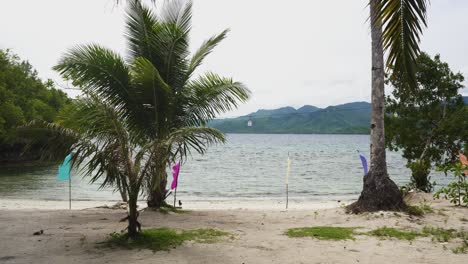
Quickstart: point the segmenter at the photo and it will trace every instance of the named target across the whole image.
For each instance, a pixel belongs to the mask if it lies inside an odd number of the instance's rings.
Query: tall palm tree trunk
[[[382,23],[376,18],[377,0],[370,0],[371,31],[372,47],[372,94],[371,103],[372,107],[371,120],[370,171],[364,178],[363,190],[357,202],[350,205],[348,209],[355,213],[366,211],[389,210],[397,210],[403,208],[404,205],[402,195],[397,186],[389,177],[387,171],[385,141],[384,126],[385,102],[384,79],[384,64],[382,40]]]

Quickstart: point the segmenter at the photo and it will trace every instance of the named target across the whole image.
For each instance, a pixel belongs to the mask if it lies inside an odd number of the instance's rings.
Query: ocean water
[[[285,201],[285,188],[286,162],[289,153],[291,164],[289,183],[289,197],[291,206],[307,203],[324,203],[357,199],[362,187],[363,170],[356,149],[360,151],[369,158],[369,135],[305,135],[251,134],[229,134],[225,145],[212,146],[204,156],[194,153],[181,167],[177,196],[186,206],[201,203],[216,205],[231,204],[249,204],[283,206]],[[57,181],[57,164],[32,164],[30,165],[9,165],[0,167],[0,199],[63,201],[68,200],[68,181]],[[72,198],[76,201],[119,201],[119,194],[108,188],[99,189],[99,184],[89,184],[89,179],[82,176],[75,170],[72,174]],[[406,184],[409,180],[410,172],[405,166],[405,161],[399,153],[387,151],[389,176],[399,184]],[[440,173],[432,172],[431,177],[440,185],[446,184],[450,179]],[[167,199],[172,202],[172,196]]]

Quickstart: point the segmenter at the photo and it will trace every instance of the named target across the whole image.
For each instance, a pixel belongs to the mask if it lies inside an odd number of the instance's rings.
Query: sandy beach
[[[456,240],[443,243],[431,241],[431,237],[419,237],[412,241],[378,238],[360,235],[355,240],[333,241],[319,240],[311,238],[290,238],[283,234],[288,228],[318,226],[362,227],[359,231],[369,231],[375,228],[385,226],[420,230],[425,226],[451,228],[468,230],[468,210],[464,208],[456,208],[444,201],[427,201],[435,211],[422,217],[411,217],[402,213],[380,212],[358,215],[347,215],[343,208],[290,210],[286,211],[276,210],[243,209],[221,210],[194,210],[181,214],[170,213],[166,214],[150,211],[141,212],[140,218],[143,228],[167,227],[181,229],[213,228],[232,233],[233,236],[212,244],[189,242],[169,251],[163,251],[112,249],[100,247],[97,243],[104,240],[111,232],[120,232],[127,224],[118,222],[125,214],[125,210],[98,209],[66,210],[24,209],[0,209],[0,263],[174,263],[326,263],[466,263],[468,258],[467,254],[454,254],[450,249],[455,247],[461,242]],[[33,232],[43,229],[45,234],[33,237]],[[416,197],[413,202],[419,202],[422,197]]]

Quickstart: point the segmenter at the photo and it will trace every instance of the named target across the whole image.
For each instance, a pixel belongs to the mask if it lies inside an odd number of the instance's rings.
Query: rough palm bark
[[[390,179],[387,171],[385,141],[384,127],[385,101],[384,78],[385,78],[382,39],[382,24],[376,17],[378,0],[370,0],[371,31],[372,47],[372,88],[371,103],[372,107],[371,120],[371,125],[370,168],[369,173],[363,178],[363,190],[357,202],[356,202],[347,207],[351,212],[356,213],[368,211],[387,210],[398,210],[403,209],[404,204],[402,195],[397,185]]]
[[[168,155],[165,149],[161,147],[156,147],[156,152],[160,155],[154,159],[154,169],[152,173],[153,176],[148,179],[149,192],[147,199],[147,204],[148,208],[158,209],[164,205],[167,192],[166,188],[167,182],[167,175],[166,171],[167,165],[167,161],[165,157]]]
[[[158,181],[153,189],[153,191],[148,195],[147,206],[150,208],[157,209],[161,207],[165,204],[165,200],[167,192],[166,190],[167,180],[167,176],[165,172],[163,173],[165,174],[159,173],[158,177],[154,177],[159,180]]]
[[[137,219],[138,219],[137,202],[138,197],[138,193],[133,193],[129,195],[128,209],[129,207],[128,216],[128,236],[130,239],[134,239],[137,237],[140,230],[141,229],[140,224]]]

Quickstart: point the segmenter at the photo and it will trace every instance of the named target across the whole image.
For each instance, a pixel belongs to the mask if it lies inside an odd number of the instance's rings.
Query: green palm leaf
[[[192,15],[191,11],[192,7],[192,1],[188,0],[173,0],[171,1],[166,1],[163,6],[161,10],[161,14],[162,20],[166,23],[173,24],[184,32],[187,33],[191,30],[191,23]]]
[[[152,137],[155,131],[157,132],[162,128],[168,117],[168,109],[170,109],[170,104],[173,94],[170,88],[160,75],[159,72],[150,61],[142,57],[138,57],[132,65],[132,79],[136,90],[141,94],[140,101],[144,106],[145,115],[147,116],[147,125],[139,129],[146,131],[147,136]]]
[[[205,75],[201,76],[197,79],[190,81],[185,88],[183,92],[187,94],[188,101],[185,105],[186,119],[187,124],[194,125],[203,125],[208,121],[216,117],[218,114],[227,112],[237,107],[239,103],[247,101],[251,92],[240,82],[235,82],[229,78],[224,78],[212,73],[208,73]]]
[[[190,31],[191,13],[191,2],[185,3],[185,1],[170,1],[166,2],[161,11],[159,17],[152,13],[150,9],[144,6],[138,1],[132,1],[129,5],[127,13],[127,31],[126,35],[129,43],[129,49],[131,53],[131,61],[139,57],[144,57],[153,63],[166,83],[173,89],[183,86],[188,66],[188,62],[187,58],[189,54],[188,43],[188,35]]]
[[[177,130],[171,133],[164,142],[168,152],[172,154],[172,158],[178,156],[183,160],[186,156],[190,155],[191,151],[194,150],[200,154],[204,154],[209,146],[219,143],[225,143],[225,138],[223,133],[218,130],[212,128],[204,127],[185,127]]]
[[[91,45],[81,45],[71,49],[61,59],[54,69],[60,73],[64,78],[69,79],[84,89],[88,89],[102,96],[116,105],[133,101],[133,93],[128,89],[129,83],[129,70],[122,58],[114,52],[96,44]]]
[[[192,57],[190,61],[190,63],[187,74],[188,74],[187,79],[191,77],[189,76],[195,71],[197,67],[201,65],[203,61],[213,50],[226,36],[229,31],[229,29],[227,29],[220,33],[221,34],[216,35],[205,41]]]
[[[130,0],[126,12],[127,17],[126,24],[126,31],[125,35],[128,42],[131,62],[138,57],[146,57],[156,65],[158,65],[157,61],[161,62],[162,58],[154,43],[154,27],[160,23],[157,17],[150,9],[143,6],[140,1]],[[160,63],[158,64],[162,65],[164,64]]]
[[[387,67],[403,75],[410,87],[416,87],[416,81],[415,77],[416,71],[416,60],[420,52],[419,46],[420,38],[423,28],[427,26],[426,22],[427,0],[380,0],[380,6],[379,19],[383,26],[383,42],[384,50],[388,52]]]
[[[93,94],[120,111],[122,115],[129,117],[129,123],[131,128],[136,130],[147,125],[148,118],[140,101],[140,96],[132,86],[130,73],[130,69],[119,55],[112,51],[98,45],[82,45],[74,48],[64,55],[54,69],[58,71],[64,78],[72,80],[76,85],[80,86],[85,94]]]

